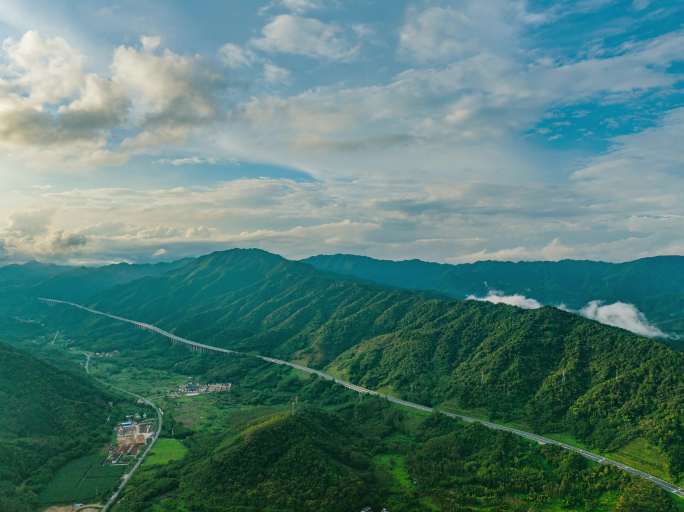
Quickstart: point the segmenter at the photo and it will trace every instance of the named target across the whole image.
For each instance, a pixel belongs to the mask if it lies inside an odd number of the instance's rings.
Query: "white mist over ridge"
[[[529,298],[519,294],[506,295],[502,292],[497,290],[491,290],[486,297],[478,297],[472,294],[466,297],[466,300],[472,300],[497,304],[505,304],[518,307],[524,309],[537,309],[542,307],[543,305],[534,299]]]
[[[670,337],[655,326],[649,323],[645,315],[635,305],[619,301],[608,305],[599,300],[592,300],[578,310],[571,309],[563,304],[559,305],[559,309],[576,314],[603,324],[624,329],[639,335],[647,337]],[[507,295],[497,290],[490,290],[486,296],[480,297],[470,294],[465,299],[498,304],[505,304],[525,309],[538,309],[544,306],[538,301],[520,294]]]
[[[668,337],[665,333],[656,327],[649,323],[646,317],[637,307],[632,304],[626,303],[620,301],[610,304],[605,304],[601,301],[595,300],[590,302],[578,311],[580,315],[607,325],[621,328],[646,337]]]

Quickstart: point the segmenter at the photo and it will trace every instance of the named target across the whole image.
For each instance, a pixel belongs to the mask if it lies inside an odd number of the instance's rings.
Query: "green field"
[[[632,441],[618,450],[607,454],[610,458],[648,472],[663,479],[673,481],[664,455],[660,450],[643,439],[639,438]]]
[[[159,439],[152,448],[144,463],[144,466],[164,465],[170,462],[183,459],[187,453],[188,450],[181,441],[174,439]]]
[[[41,502],[46,505],[76,502],[87,502],[95,500],[107,494],[115,488],[126,469],[125,466],[102,465],[103,456],[99,454],[93,454],[71,461],[61,468],[41,493],[39,497]]]
[[[393,477],[393,487],[398,487],[400,491],[410,491],[414,489],[414,485],[410,477],[406,464],[405,456],[400,454],[382,454],[374,457],[373,460],[374,465],[379,469],[388,473]]]
[[[166,401],[164,408],[172,412],[175,419],[187,428],[197,431],[224,432],[222,431],[238,432],[247,425],[260,418],[284,410],[288,406],[278,405],[271,406],[232,404],[223,403],[220,396],[207,394],[193,397],[182,397]]]

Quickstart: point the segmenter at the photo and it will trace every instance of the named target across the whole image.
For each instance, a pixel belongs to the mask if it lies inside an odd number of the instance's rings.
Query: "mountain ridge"
[[[484,408],[499,419],[528,421],[539,431],[569,431],[585,442],[603,449],[614,449],[637,438],[646,438],[668,454],[673,474],[679,473],[680,450],[684,447],[684,393],[683,356],[659,343],[549,307],[534,310],[470,301],[446,300],[431,294],[386,287],[339,276],[260,251],[228,251],[199,258],[165,274],[118,285],[97,295],[91,302],[98,309],[152,323],[183,336],[218,346],[292,360],[337,373],[368,387],[386,389],[415,402],[429,404],[453,401],[464,407]]]

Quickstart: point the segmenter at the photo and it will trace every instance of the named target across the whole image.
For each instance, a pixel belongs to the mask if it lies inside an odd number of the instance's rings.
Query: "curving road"
[[[132,396],[138,399],[155,410],[158,419],[157,424],[157,428],[152,439],[129,472],[123,475],[120,485],[110,497],[101,510],[107,512],[114,504],[118,499],[131,478],[141,465],[159,437],[163,426],[163,412],[158,406],[148,399],[140,395],[111,385],[108,386],[113,389]]]
[[[125,394],[131,395],[154,409],[157,415],[157,428],[150,442],[129,472],[123,475],[120,485],[110,497],[104,506],[94,505],[85,505],[77,509],[77,511],[90,509],[98,509],[107,512],[118,499],[130,479],[140,466],[160,436],[163,424],[163,411],[149,399],[137,394],[112,385],[98,379],[96,379],[105,386]],[[86,373],[90,375],[89,365],[93,354],[89,352],[81,352],[86,358],[85,369]]]
[[[255,357],[269,363],[287,366],[311,374],[315,375],[356,392],[380,397],[399,405],[429,413],[436,412],[469,423],[478,423],[492,430],[507,432],[540,444],[554,445],[598,463],[614,466],[632,475],[649,481],[663,489],[680,497],[684,498],[684,489],[648,473],[584,449],[530,432],[465,415],[440,410],[377,392],[337,378],[324,372],[295,363],[270,357],[236,351],[204,344],[183,338],[153,325],[125,318],[100,311],[72,302],[46,298],[38,299],[48,304],[59,304],[71,306],[87,312],[134,325],[139,328],[153,332],[168,338],[174,343],[182,343],[196,350],[216,352],[220,353]],[[161,428],[161,412],[155,405],[138,395],[133,395],[146,401],[158,411],[159,421],[159,432]],[[114,502],[127,481],[124,480],[119,490],[110,502]],[[135,470],[149,450],[150,446],[131,473]],[[104,508],[106,512],[110,503]]]

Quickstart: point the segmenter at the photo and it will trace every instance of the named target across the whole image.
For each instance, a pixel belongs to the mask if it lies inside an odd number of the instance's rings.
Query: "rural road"
[[[151,441],[140,456],[131,470],[122,477],[120,484],[101,509],[106,512],[114,505],[133,475],[144,461],[147,455],[159,438],[163,423],[162,417],[164,413],[157,405],[148,398],[112,385],[99,379],[95,379],[103,385],[124,394],[133,396],[147,405],[153,408],[157,415],[157,429]],[[90,352],[80,352],[87,358],[84,367],[86,373],[90,376],[90,361],[94,355]],[[94,508],[86,504],[85,508]]]
[[[130,395],[138,399],[155,410],[158,419],[157,424],[157,428],[152,438],[152,440],[147,446],[142,454],[138,458],[136,462],[129,472],[123,475],[120,485],[107,501],[102,509],[103,512],[108,512],[118,499],[129,481],[144,461],[150,451],[160,436],[163,424],[163,411],[155,404],[150,400],[140,395],[108,384],[109,387],[122,393]]]
[[[144,451],[138,459],[132,469],[123,476],[119,486],[101,509],[104,512],[108,511],[118,499],[130,479],[140,466],[160,436],[163,424],[163,411],[149,399],[137,394],[112,385],[99,379],[95,379],[105,386],[120,392],[134,397],[154,409],[157,415],[157,428],[151,442],[146,447]],[[89,352],[80,352],[86,357],[84,368],[87,374],[90,375],[90,362],[93,354]],[[84,508],[93,508],[91,505]]]
[[[295,363],[270,357],[240,352],[204,344],[183,338],[153,325],[103,312],[72,302],[46,298],[38,299],[48,304],[59,304],[71,306],[87,312],[134,325],[139,328],[150,331],[169,338],[172,342],[185,344],[195,350],[208,351],[252,357],[258,358],[269,363],[287,366],[307,373],[313,374],[347,388],[358,393],[377,396],[399,405],[429,413],[436,412],[469,423],[478,423],[492,430],[507,432],[540,444],[554,445],[598,463],[614,466],[632,475],[649,481],[663,489],[680,497],[684,498],[684,489],[648,473],[584,449],[533,433],[477,418],[436,409],[377,392],[337,378],[324,372]],[[112,498],[116,499],[126,482],[125,479],[120,489]],[[159,421],[161,429],[161,415],[158,409]],[[139,462],[133,470],[137,469]],[[143,456],[147,454],[148,448]]]

